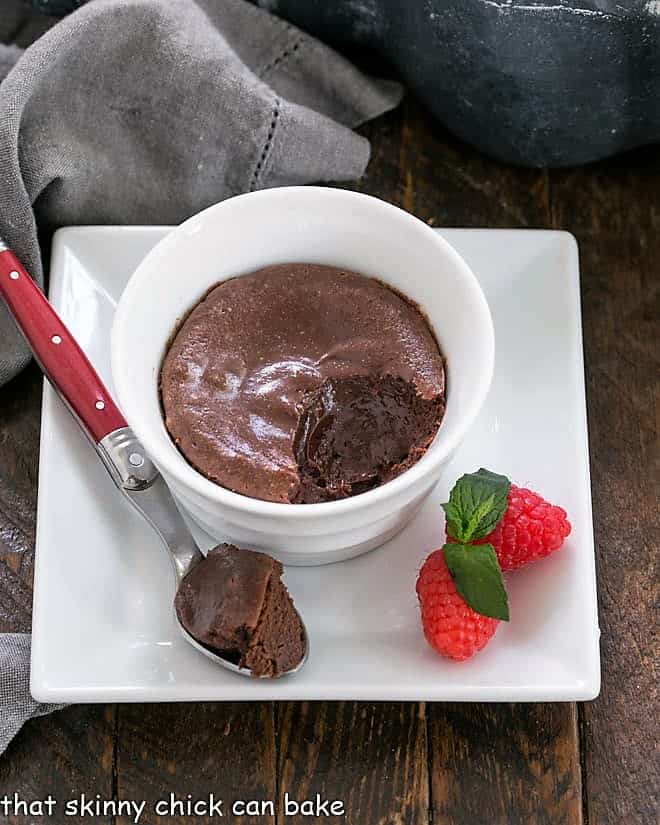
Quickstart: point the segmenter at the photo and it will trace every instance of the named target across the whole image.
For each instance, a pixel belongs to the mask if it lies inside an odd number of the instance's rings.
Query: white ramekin
[[[112,334],[112,373],[118,399],[128,421],[182,506],[205,531],[217,540],[269,551],[286,563],[306,565],[338,561],[366,552],[393,536],[412,518],[439,478],[443,467],[464,437],[484,402],[493,375],[494,335],[489,308],[474,274],[454,249],[427,225],[400,209],[375,198],[341,189],[314,187],[286,187],[255,192],[228,199],[199,213],[171,232],[142,261],[126,287],[115,316]],[[269,503],[240,495],[213,484],[189,465],[171,441],[163,423],[158,390],[159,369],[168,340],[179,321],[216,282],[268,265],[285,262],[309,262],[333,265],[380,278],[416,301],[428,316],[447,362],[447,412],[436,438],[422,459],[398,478],[364,494],[341,501],[307,505]]]

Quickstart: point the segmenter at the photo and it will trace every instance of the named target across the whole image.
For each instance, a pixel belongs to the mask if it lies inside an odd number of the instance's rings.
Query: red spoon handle
[[[75,415],[84,430],[94,443],[98,443],[109,433],[119,428],[126,427],[127,423],[84,353],[50,304],[15,256],[10,250],[0,251],[0,292],[19,328],[25,337],[44,373],[60,396]]]

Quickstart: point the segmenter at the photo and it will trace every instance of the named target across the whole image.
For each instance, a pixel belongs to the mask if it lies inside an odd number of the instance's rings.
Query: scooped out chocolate
[[[312,503],[344,498],[369,490],[397,476],[420,458],[431,443],[444,414],[444,401],[438,396],[428,399],[421,397],[410,382],[394,377],[358,376],[344,379],[327,379],[318,388],[305,393],[299,407],[300,415],[294,442],[294,450],[298,464],[300,484],[292,499],[293,503]]]
[[[175,607],[178,619],[187,632],[200,643],[240,666],[251,670],[254,676],[275,677],[296,667],[303,659],[306,649],[305,630],[282,579],[282,564],[264,553],[239,548],[230,544],[220,544],[182,580],[175,598]]]

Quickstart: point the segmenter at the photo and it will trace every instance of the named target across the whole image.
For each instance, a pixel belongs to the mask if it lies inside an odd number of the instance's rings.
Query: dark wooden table
[[[327,819],[357,825],[541,825],[650,825],[658,820],[658,767],[654,762],[658,712],[653,605],[657,601],[659,364],[660,150],[647,149],[585,169],[549,172],[508,168],[480,156],[451,137],[411,102],[362,130],[372,140],[373,160],[358,188],[391,201],[437,226],[566,228],[577,236],[581,253],[584,330],[602,642],[603,688],[599,700],[585,704],[283,703],[77,706],[28,724],[0,760],[0,795],[17,791],[25,798],[68,798],[72,794],[154,800],[174,791],[178,796],[281,799],[286,792],[298,800],[316,794],[346,801],[346,817]],[[0,630],[27,631],[30,626],[41,379],[34,365],[0,391]],[[268,823],[286,821],[282,813],[276,817],[248,817],[232,821]],[[146,813],[141,822],[208,822],[207,818],[159,820]],[[285,822],[310,823],[310,817],[291,817]],[[59,813],[49,823],[72,823]]]

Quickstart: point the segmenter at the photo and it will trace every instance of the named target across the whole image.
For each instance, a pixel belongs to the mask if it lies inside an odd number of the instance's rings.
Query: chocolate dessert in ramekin
[[[266,501],[304,504],[342,499],[370,490],[401,474],[424,454],[440,426],[445,410],[445,362],[426,319],[414,304],[379,280],[338,268],[316,264],[292,263],[275,265],[219,283],[193,308],[174,336],[161,366],[160,389],[166,427],[175,444],[190,464],[210,480],[237,493]]]

